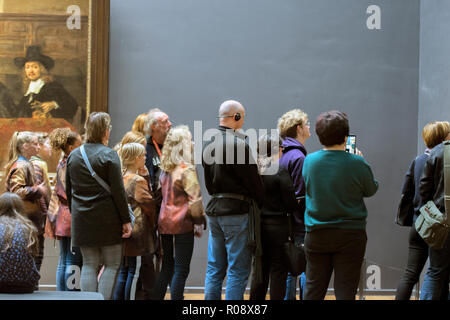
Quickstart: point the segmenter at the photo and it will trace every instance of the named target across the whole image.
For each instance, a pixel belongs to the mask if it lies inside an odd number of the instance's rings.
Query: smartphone
[[[356,154],[356,135],[349,135],[346,142],[346,148],[345,146],[346,152],[348,152],[354,154]]]

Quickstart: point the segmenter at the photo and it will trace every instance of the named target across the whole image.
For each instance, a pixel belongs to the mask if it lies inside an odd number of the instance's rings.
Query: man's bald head
[[[221,104],[219,109],[220,125],[232,128],[233,129],[239,129],[243,126],[245,114],[245,109],[241,103],[237,101],[233,100],[227,100]],[[233,117],[238,113],[241,115],[240,120],[236,121]]]

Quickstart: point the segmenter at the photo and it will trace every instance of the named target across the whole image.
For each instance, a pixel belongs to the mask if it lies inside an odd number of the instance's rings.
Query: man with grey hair
[[[245,117],[245,110],[241,103],[229,99],[221,105],[219,111],[220,125],[217,133],[209,143],[205,144],[203,155],[203,163],[206,187],[211,198],[205,210],[208,217],[209,228],[208,257],[205,284],[205,300],[220,300],[224,278],[227,276],[227,284],[225,296],[225,300],[242,300],[250,272],[253,250],[258,248],[254,230],[255,224],[255,210],[262,205],[264,192],[262,179],[259,175],[256,163],[251,157],[250,149],[245,139],[245,135],[238,131],[243,126]],[[211,157],[207,156],[207,150],[212,150]],[[246,161],[238,161],[243,156]],[[242,150],[244,151],[244,155],[239,154]]]
[[[159,168],[162,149],[166,137],[172,125],[167,114],[157,108],[153,108],[148,113],[147,120],[143,129],[147,132],[146,157],[146,166],[148,170],[150,179],[149,183],[152,189],[152,194],[156,203],[156,213],[154,223],[157,224],[159,210],[161,201],[161,194],[159,184],[160,167]],[[141,260],[142,264],[140,271],[139,279],[142,289],[143,300],[154,299],[152,290],[155,283],[158,272],[161,259],[159,252],[159,240],[155,245],[156,249],[156,253],[142,256]],[[158,239],[156,233],[154,238]],[[142,294],[139,291],[139,296]]]
[[[146,123],[145,128],[149,136],[148,137],[146,149],[147,153],[146,166],[149,172],[153,189],[156,190],[158,185],[160,169],[159,168],[161,153],[165,139],[170,129],[172,124],[170,120],[168,115],[157,108],[149,110],[148,117]]]

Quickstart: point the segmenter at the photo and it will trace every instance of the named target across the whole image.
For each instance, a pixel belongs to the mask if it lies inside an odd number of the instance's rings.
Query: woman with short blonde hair
[[[305,146],[306,140],[310,138],[310,125],[308,119],[308,115],[300,109],[292,109],[281,116],[278,122],[279,135],[282,137],[283,141],[281,145],[282,149],[282,153],[279,164],[287,170],[293,182],[295,192],[295,196],[298,201],[298,205],[293,212],[294,222],[293,226],[294,230],[296,243],[299,244],[303,242],[305,231],[304,221],[305,201],[305,187],[302,174],[303,163],[307,154]],[[287,281],[286,299],[290,300],[295,300],[296,284],[296,277],[289,275]]]
[[[145,147],[139,143],[132,142],[123,145],[121,155],[124,187],[127,194],[127,199],[133,210],[135,218],[135,222],[132,233],[130,238],[124,240],[124,246],[122,262],[117,282],[114,291],[114,300],[131,300],[135,294],[132,290],[137,279],[136,275],[140,273],[138,269],[141,263],[137,263],[141,256],[146,256],[155,252],[156,234],[156,209],[148,181],[138,173],[145,167],[146,152]]]
[[[145,148],[142,144],[134,142],[130,142],[123,145],[122,144],[121,150],[122,170],[125,171],[131,166],[135,164],[135,162],[136,158],[140,157],[145,156],[146,153]]]
[[[287,112],[280,117],[278,121],[278,128],[280,136],[284,139],[287,137],[295,138],[297,134],[296,126],[304,127],[308,122],[308,116],[305,112],[300,109],[294,109]]]
[[[427,148],[431,149],[445,140],[447,136],[450,132],[450,123],[447,121],[432,121],[434,122],[427,123],[424,127],[422,132],[422,136]]]
[[[450,123],[446,121],[434,121],[426,124],[422,131],[423,140],[427,148],[424,153],[416,157],[411,163],[406,174],[402,188],[402,193],[397,216],[396,223],[402,226],[410,227],[407,265],[398,285],[395,300],[409,300],[413,289],[416,283],[420,280],[420,276],[427,260],[429,256],[429,248],[427,244],[417,232],[414,226],[416,220],[420,212],[420,206],[423,202],[419,191],[420,181],[423,174],[424,168],[430,156],[431,150],[447,139],[450,132]],[[445,299],[448,290],[444,290]],[[430,292],[422,287],[426,293]]]
[[[138,132],[130,131],[128,131],[123,137],[121,141],[122,142],[120,142],[114,146],[114,150],[118,153],[122,164],[122,147],[126,144],[132,143],[136,143],[141,144],[145,148],[147,144],[147,143],[146,139],[144,135]],[[143,167],[139,169],[139,174],[149,180],[150,179],[148,170],[146,166]]]

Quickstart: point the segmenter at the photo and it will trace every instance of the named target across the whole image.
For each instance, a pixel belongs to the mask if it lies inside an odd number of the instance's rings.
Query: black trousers
[[[336,300],[354,300],[357,290],[359,282],[362,263],[364,258],[367,240],[367,236],[365,230],[334,229],[321,229],[310,232],[307,232],[305,238],[305,250],[307,261],[307,276],[304,300],[323,300],[326,295],[331,276],[334,269],[334,287]]]
[[[288,240],[288,224],[269,224],[262,221],[261,238],[263,254],[262,257],[262,283],[256,283],[253,272],[250,294],[250,300],[265,300],[270,278],[270,300],[283,300],[286,293],[286,280],[288,271],[286,265],[283,260],[283,252],[282,248],[284,243]]]
[[[417,232],[414,226],[410,228],[409,237],[409,242],[408,261],[403,275],[398,285],[395,300],[409,300],[414,286],[419,280],[422,271],[428,258],[428,254],[429,248],[427,244]]]
[[[136,294],[136,300],[151,300],[151,293],[154,286],[156,282],[157,277],[159,273],[159,264],[158,262],[159,258],[154,254],[149,254],[141,257],[141,265],[137,287]]]

